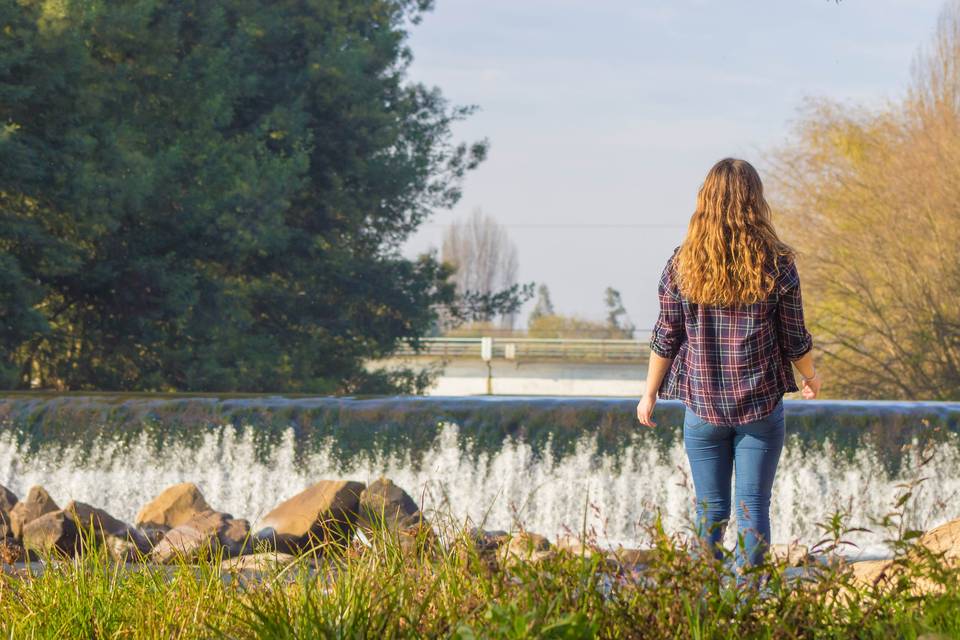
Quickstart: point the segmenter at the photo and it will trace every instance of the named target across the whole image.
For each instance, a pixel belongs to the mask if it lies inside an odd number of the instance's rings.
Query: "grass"
[[[874,585],[857,583],[849,565],[840,562],[817,563],[804,570],[802,579],[784,565],[768,564],[753,572],[768,579],[763,589],[737,589],[728,564],[696,559],[685,541],[654,526],[649,532],[653,550],[643,568],[625,567],[587,544],[581,552],[553,552],[535,561],[505,556],[504,550],[484,550],[467,530],[451,528],[442,544],[429,528],[407,537],[384,528],[367,537],[368,546],[357,541],[300,558],[294,565],[269,571],[253,580],[224,575],[219,557],[161,567],[146,564],[116,565],[101,549],[91,548],[75,559],[47,559],[44,571],[0,578],[0,629],[6,638],[455,638],[459,639],[592,638],[898,638],[915,639],[932,632],[960,638],[960,589],[957,569],[946,569],[941,559],[917,547],[915,533],[897,528],[896,509],[886,523],[897,536],[891,540],[897,569],[890,580]],[[845,519],[841,516],[824,525],[826,535],[818,550],[829,556],[844,545]]]

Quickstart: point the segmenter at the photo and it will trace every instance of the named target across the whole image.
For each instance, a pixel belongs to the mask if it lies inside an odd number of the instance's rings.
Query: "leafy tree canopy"
[[[438,305],[456,305],[449,269],[430,254],[411,261],[400,256],[400,245],[434,209],[448,207],[458,199],[462,175],[484,158],[485,144],[455,144],[450,125],[471,110],[449,106],[439,91],[407,81],[406,28],[430,7],[421,0],[0,0],[0,276],[5,284],[0,294],[0,383],[8,388],[35,385],[71,389],[356,391],[389,386],[397,380],[370,380],[362,360],[390,353],[400,339],[415,339],[431,328]]]
[[[808,321],[828,379],[827,392],[839,397],[923,400],[960,400],[960,274],[956,248],[960,245],[960,49],[960,4],[953,2],[944,7],[933,41],[914,64],[912,81],[905,95],[878,110],[814,100],[801,113],[794,138],[772,157],[773,199],[780,229],[797,250]]]

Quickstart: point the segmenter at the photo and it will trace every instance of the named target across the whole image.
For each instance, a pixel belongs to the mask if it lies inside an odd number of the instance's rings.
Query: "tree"
[[[608,311],[607,320],[607,326],[612,330],[621,332],[626,337],[632,338],[635,332],[635,328],[631,321],[623,304],[621,295],[619,291],[610,287],[606,287],[604,299]]]
[[[774,203],[780,228],[798,251],[807,314],[835,395],[851,397],[948,400],[960,398],[960,267],[956,252],[960,242],[960,63],[960,4],[950,3],[943,12],[932,48],[917,60],[910,89],[903,99],[880,110],[855,109],[820,101],[807,106],[792,142],[774,157]]]
[[[535,338],[560,338],[583,339],[622,339],[629,338],[623,330],[609,327],[606,323],[594,321],[578,317],[555,314],[541,316],[531,320],[528,330],[528,336]]]
[[[533,323],[539,318],[546,316],[550,316],[555,315],[555,312],[548,288],[546,284],[540,284],[537,290],[537,297],[535,306],[529,317],[528,323]]]
[[[0,384],[75,389],[357,391],[393,383],[364,371],[363,360],[389,354],[400,340],[417,340],[435,321],[438,307],[451,306],[451,315],[467,316],[482,308],[520,304],[508,291],[472,299],[455,296],[448,269],[433,254],[405,260],[399,247],[433,210],[456,203],[463,175],[485,157],[485,143],[454,144],[449,127],[471,111],[449,105],[438,90],[407,82],[406,25],[416,22],[429,3],[418,0],[182,0],[78,0],[68,3],[25,0],[0,3],[0,275],[5,281],[0,300]]]
[[[450,225],[444,235],[441,252],[441,259],[455,269],[452,279],[458,292],[462,295],[489,295],[499,291],[509,291],[517,287],[518,256],[516,248],[503,227],[498,224],[494,218],[477,209],[466,221],[457,221]],[[515,309],[502,314],[502,323],[505,328],[512,328],[515,322]],[[482,322],[488,322],[494,319],[497,309],[491,309],[490,315],[474,318]],[[528,298],[532,291],[525,294]]]
[[[555,312],[546,285],[540,285],[537,302],[528,322],[528,333],[531,337],[550,338],[628,339],[633,337],[634,328],[627,317],[619,292],[609,287],[605,290],[605,300],[608,310],[608,316],[606,322],[598,322],[574,316],[559,315]]]

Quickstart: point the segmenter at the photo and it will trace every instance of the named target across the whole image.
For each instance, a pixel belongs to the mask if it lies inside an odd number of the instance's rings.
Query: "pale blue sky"
[[[436,7],[412,32],[412,78],[441,87],[451,102],[479,105],[480,111],[455,129],[460,139],[490,138],[490,158],[466,180],[463,200],[454,211],[441,211],[407,244],[410,255],[440,244],[444,226],[479,207],[507,226],[519,253],[521,280],[548,284],[558,311],[598,319],[603,316],[603,291],[608,285],[618,288],[637,327],[648,330],[656,318],[656,281],[665,259],[682,238],[703,176],[715,160],[727,155],[746,157],[764,171],[763,154],[786,140],[805,97],[824,97],[850,104],[880,105],[903,94],[916,53],[931,39],[942,0],[716,0],[592,0],[437,0]]]

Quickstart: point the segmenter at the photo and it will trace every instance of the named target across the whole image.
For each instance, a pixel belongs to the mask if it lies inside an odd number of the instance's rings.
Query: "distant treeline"
[[[468,319],[477,308],[510,308],[516,296],[462,296],[449,283],[450,269],[430,254],[410,261],[398,249],[431,211],[457,202],[462,176],[485,157],[485,143],[458,144],[451,141],[450,125],[471,110],[448,105],[438,90],[407,81],[406,26],[417,21],[427,4],[416,0],[77,0],[66,3],[23,0],[0,3],[0,387],[123,390],[365,391],[410,390],[423,381],[411,372],[369,375],[361,362],[389,353],[399,341],[429,332],[441,307]]]

